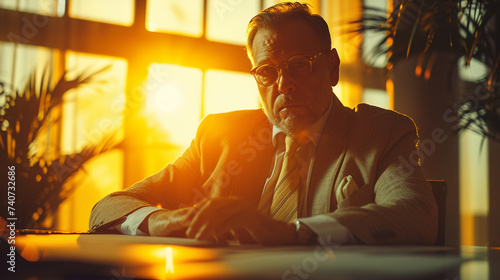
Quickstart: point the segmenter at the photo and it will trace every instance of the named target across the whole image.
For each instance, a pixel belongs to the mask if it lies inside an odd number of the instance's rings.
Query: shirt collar
[[[317,147],[321,138],[321,135],[332,106],[333,102],[333,97],[330,102],[330,104],[326,112],[313,124],[308,128],[306,130],[306,137]],[[273,131],[272,129],[273,136],[272,140],[273,142],[273,146],[276,147],[278,142],[278,137],[281,133],[285,135],[287,134],[280,128],[275,125],[273,125]]]

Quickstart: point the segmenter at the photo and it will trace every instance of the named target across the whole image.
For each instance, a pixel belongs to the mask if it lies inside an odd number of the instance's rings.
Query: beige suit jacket
[[[417,131],[411,119],[398,113],[360,103],[355,109],[346,108],[335,98],[319,143],[309,183],[304,216],[324,214],[332,216],[351,231],[363,244],[433,244],[437,233],[437,207],[430,186],[424,178],[421,168],[417,166],[411,175],[401,171],[401,160],[415,155]],[[168,210],[191,206],[205,197],[224,196],[242,197],[257,207],[273,158],[272,127],[261,110],[246,110],[207,116],[200,124],[196,137],[183,155],[160,171],[125,190],[108,195],[94,206],[90,219],[90,229],[98,231],[122,222],[127,215],[139,208],[159,204]]]

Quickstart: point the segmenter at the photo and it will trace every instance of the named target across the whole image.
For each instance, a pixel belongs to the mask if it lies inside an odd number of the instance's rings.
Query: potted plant
[[[458,130],[469,129],[500,143],[500,85],[499,81],[500,45],[500,37],[496,35],[500,28],[500,1],[494,0],[423,0],[419,1],[401,0],[397,6],[389,13],[385,10],[368,7],[363,7],[364,11],[363,16],[356,24],[355,32],[373,31],[385,34],[370,54],[374,57],[387,54],[388,58],[387,68],[390,69],[397,60],[405,59],[414,54],[453,53],[456,59],[463,57],[465,62],[465,66],[469,66],[473,58],[485,66],[488,70],[486,75],[475,82],[478,86],[473,88],[480,88],[482,92],[471,92],[461,100],[461,105],[455,111],[460,120],[457,126]]]
[[[53,218],[59,206],[74,190],[76,184],[68,184],[82,168],[83,164],[97,155],[114,147],[116,143],[114,135],[95,145],[87,147],[77,153],[61,155],[55,145],[58,141],[51,135],[50,130],[61,125],[60,106],[63,102],[65,94],[70,90],[92,83],[100,72],[105,71],[107,67],[90,74],[81,74],[73,79],[66,79],[64,74],[57,82],[53,83],[53,73],[47,68],[41,75],[32,74],[23,88],[15,89],[4,82],[0,82],[0,164],[2,187],[2,197],[0,215],[4,220],[14,220],[17,228],[44,229],[51,228],[54,222]]]

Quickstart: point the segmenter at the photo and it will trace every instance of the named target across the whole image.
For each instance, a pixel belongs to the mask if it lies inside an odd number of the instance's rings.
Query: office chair
[[[428,180],[432,187],[433,192],[438,208],[438,232],[436,241],[434,245],[439,246],[445,246],[445,225],[446,205],[447,185],[445,181],[441,180]]]

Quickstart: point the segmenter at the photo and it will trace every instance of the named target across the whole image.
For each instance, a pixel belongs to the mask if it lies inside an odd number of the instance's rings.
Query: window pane
[[[154,127],[162,131],[151,131],[147,133],[166,133],[165,141],[171,144],[186,148],[194,137],[198,125],[201,118],[202,71],[198,69],[166,64],[159,64],[155,63],[150,66],[147,83],[147,88],[145,111],[149,126]]]
[[[61,17],[64,15],[65,7],[65,0],[39,0],[35,1],[31,0],[0,0],[0,8],[22,11],[23,12],[35,13],[48,16],[56,16]]]
[[[94,21],[127,26],[131,26],[134,21],[134,8],[135,0],[71,0],[69,14],[70,17]]]
[[[382,39],[386,36],[385,32],[375,31],[370,30],[363,32],[362,52],[362,56],[365,63],[371,66],[379,68],[384,68],[388,62],[388,58],[386,54],[378,56],[374,59],[373,54],[374,49]],[[373,0],[364,0],[364,5],[371,8],[375,8],[385,10],[387,9],[387,1]]]
[[[488,241],[488,233],[487,224],[480,221],[487,220],[489,209],[489,170],[493,170],[489,165],[489,146],[487,141],[484,141],[484,137],[470,130],[464,130],[458,135],[459,141],[459,200],[461,221],[461,245],[469,245],[486,244]]]
[[[0,80],[9,84],[11,84],[18,89],[22,89],[30,75],[35,71],[40,74],[49,66],[54,56],[54,49],[49,49],[47,48],[21,44],[16,44],[9,42],[0,42]]]
[[[78,184],[74,192],[60,205],[57,215],[57,226],[56,230],[69,231],[88,231],[88,225],[89,215],[94,205],[101,199],[112,192],[118,191],[123,189],[123,151],[115,149],[94,158],[85,164],[85,173],[75,182],[70,182]]]
[[[259,0],[208,0],[207,15],[207,32],[206,36],[208,40],[217,41],[239,45],[244,45],[246,41],[246,30],[248,23],[253,16],[259,12]]]
[[[95,145],[101,145],[111,135],[119,135],[123,133],[123,101],[125,97],[125,84],[127,72],[127,61],[123,59],[72,52],[66,52],[66,59],[67,79],[73,79],[82,72],[89,74],[106,66],[111,65],[106,71],[98,74],[82,87],[71,90],[65,95],[63,106],[61,152],[67,154],[78,152],[84,147]],[[123,150],[113,150],[95,157],[84,165],[86,173],[69,183],[77,186],[75,191],[61,206],[58,211],[58,230],[85,230],[88,226],[88,214],[97,201],[106,194],[123,188]]]
[[[388,109],[389,109],[389,98],[387,92],[384,90],[370,88],[366,88],[363,90],[362,101],[364,103],[365,103],[383,108]]]
[[[127,70],[127,61],[123,59],[72,52],[67,52],[66,58],[67,58],[68,79],[73,79],[78,75],[82,73],[90,74],[107,66],[111,66],[107,71],[98,74],[87,84],[79,88],[73,89],[66,94],[63,109],[62,153],[73,153],[81,149],[85,146],[98,144],[105,137],[111,134],[122,130],[123,122],[123,113],[125,94],[125,85]]]
[[[202,37],[203,27],[203,0],[149,0],[147,3],[146,28],[150,31],[156,31],[180,34],[197,37]]]
[[[259,108],[258,91],[256,83],[252,75],[238,72],[234,72],[213,70],[207,70],[205,77],[205,99],[204,110],[205,114],[217,113],[245,109],[254,109]]]
[[[474,58],[471,59],[470,64],[469,66],[465,66],[465,57],[461,56],[458,60],[458,70],[459,76],[462,80],[472,82],[477,82],[486,77],[488,73],[488,69],[486,65]]]

